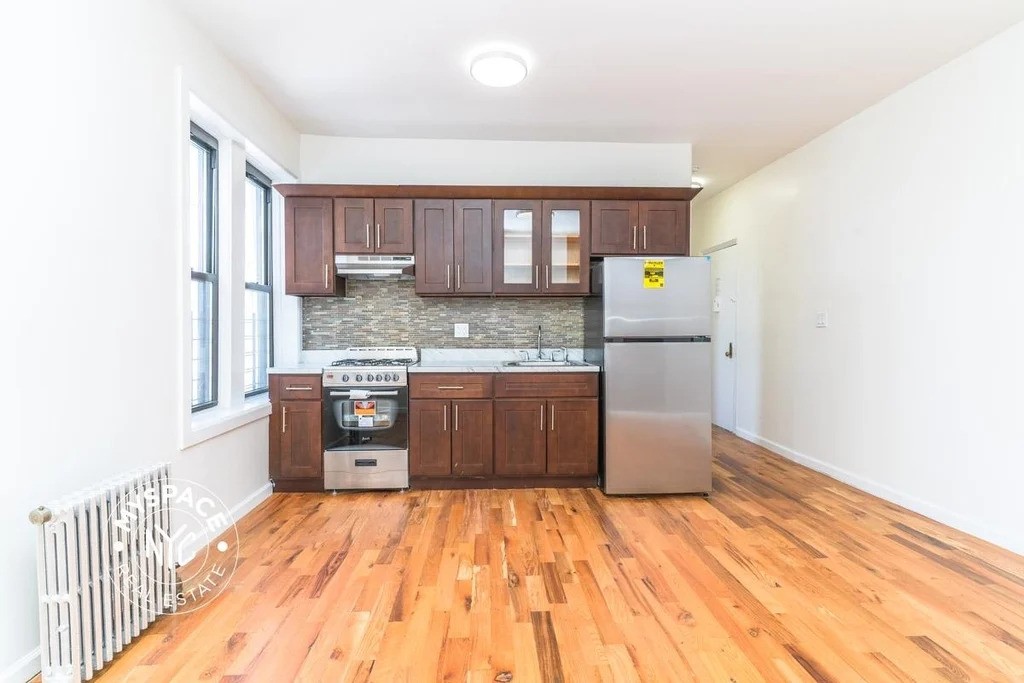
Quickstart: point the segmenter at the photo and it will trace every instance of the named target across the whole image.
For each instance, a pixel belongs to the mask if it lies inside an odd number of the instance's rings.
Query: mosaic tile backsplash
[[[347,282],[347,296],[343,298],[304,297],[302,304],[302,328],[303,348],[307,350],[329,350],[362,345],[409,345],[421,348],[528,348],[537,345],[537,325],[543,325],[544,347],[582,347],[584,337],[583,298],[433,298],[416,296],[413,281],[352,281]],[[470,337],[455,339],[453,329],[454,323],[469,323]]]

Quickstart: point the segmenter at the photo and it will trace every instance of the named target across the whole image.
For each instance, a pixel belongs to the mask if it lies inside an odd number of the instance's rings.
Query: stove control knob
[[[362,379],[362,375],[357,374],[355,377],[355,381],[357,382],[361,382],[363,378]]]
[[[384,380],[387,381],[391,381],[396,378],[394,377],[390,374],[385,374],[384,376]]]
[[[383,377],[381,374],[377,374],[376,377],[376,381],[379,382],[383,381]]]
[[[345,375],[342,375],[341,380],[342,382],[346,382],[349,381],[349,377],[346,373]]]

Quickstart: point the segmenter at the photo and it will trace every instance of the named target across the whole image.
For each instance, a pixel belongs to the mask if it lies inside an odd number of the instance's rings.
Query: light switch
[[[713,300],[712,312],[721,312],[721,298],[717,295]]]
[[[454,324],[454,334],[455,338],[469,338],[469,324],[458,324]]]
[[[816,328],[828,328],[828,311],[819,311],[816,315]]]

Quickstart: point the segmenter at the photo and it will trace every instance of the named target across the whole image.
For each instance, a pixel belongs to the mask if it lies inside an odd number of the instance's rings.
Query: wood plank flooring
[[[715,432],[715,492],[712,497],[607,498],[598,490],[433,491],[339,495],[276,494],[242,521],[243,558],[228,593],[210,607],[188,616],[163,618],[98,677],[103,681],[583,681],[839,681],[1024,681],[1024,559],[814,473],[722,431]]]

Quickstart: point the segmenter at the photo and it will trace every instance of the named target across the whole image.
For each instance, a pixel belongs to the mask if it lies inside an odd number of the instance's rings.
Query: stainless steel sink
[[[516,361],[509,361],[505,363],[506,366],[515,367],[555,367],[580,366],[585,364],[574,361],[536,360],[520,360]]]

